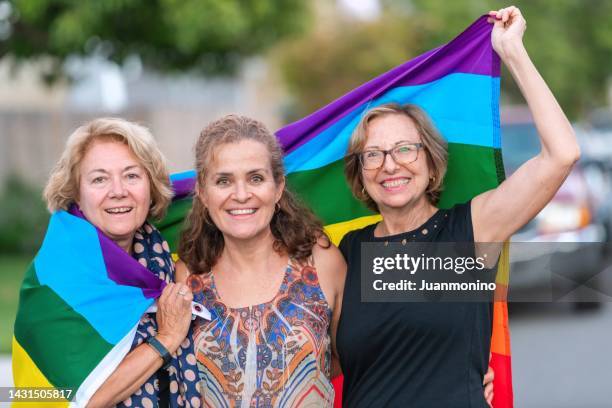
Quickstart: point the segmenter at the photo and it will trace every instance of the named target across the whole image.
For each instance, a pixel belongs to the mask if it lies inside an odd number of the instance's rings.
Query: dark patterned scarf
[[[190,327],[187,337],[177,351],[166,373],[162,373],[162,368],[155,373],[129,398],[116,406],[120,407],[200,407],[200,394],[198,388],[197,367],[192,338],[192,328]],[[133,257],[158,277],[167,282],[174,282],[174,265],[167,242],[163,240],[158,230],[149,223],[145,223],[135,234],[133,250]],[[132,345],[133,349],[157,333],[157,325],[155,313],[145,313],[141,319]],[[167,377],[167,390],[163,384],[160,391],[160,379],[162,384]],[[169,396],[169,401],[165,401],[165,395]]]

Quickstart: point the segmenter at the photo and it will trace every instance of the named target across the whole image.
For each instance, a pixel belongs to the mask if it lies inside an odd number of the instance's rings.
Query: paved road
[[[12,380],[11,361],[9,356],[5,355],[0,355],[0,387],[10,387],[13,385]],[[3,408],[11,406],[6,402],[0,402],[0,407]]]
[[[510,304],[510,320],[513,362],[513,378],[516,407],[535,408],[595,408],[612,407],[611,395],[612,377],[612,302],[602,304],[601,310],[577,313],[569,303]],[[607,295],[612,293],[612,266],[599,274],[598,278]]]
[[[12,386],[12,378],[11,363],[10,356],[6,355],[0,355],[0,387],[8,387]]]
[[[598,312],[582,313],[574,313],[569,304],[523,304],[511,305],[510,317],[513,363],[513,378],[516,407],[535,408],[589,408],[612,407],[611,397],[612,373],[612,354],[609,349],[612,342],[612,304],[607,303]]]

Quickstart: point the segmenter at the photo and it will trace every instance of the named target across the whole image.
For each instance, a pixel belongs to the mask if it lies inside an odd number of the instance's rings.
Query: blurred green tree
[[[70,55],[85,55],[100,49],[112,60],[120,62],[130,55],[139,55],[145,65],[164,71],[193,69],[208,73],[231,72],[241,57],[254,54],[263,50],[284,38],[302,30],[308,22],[309,6],[307,0],[153,0],[12,0],[9,15],[4,20],[10,25],[3,30],[5,39],[0,42],[0,57],[11,55],[18,61],[39,57],[47,57],[50,74],[60,74],[62,62]]]
[[[25,254],[32,257],[42,242],[49,216],[41,197],[40,189],[25,182],[17,176],[12,175],[8,178],[0,195],[0,254]]]
[[[378,20],[360,21],[338,18],[334,23],[299,40],[297,47],[286,46],[279,56],[282,73],[294,98],[293,116],[298,117],[313,111],[367,80],[421,53],[451,40],[479,15],[509,5],[509,1],[491,0],[380,0],[384,10]],[[513,3],[520,7],[529,25],[524,41],[534,62],[570,117],[575,118],[606,101],[612,64],[612,2],[608,0],[517,0]],[[504,69],[502,81],[503,97],[512,102],[522,102],[519,91]]]
[[[407,24],[405,19],[386,13],[383,17],[375,21],[361,23],[338,16],[331,24],[318,27],[306,37],[285,43],[277,50],[277,57],[288,89],[293,98],[293,102],[289,109],[286,120],[293,120],[303,116],[332,101],[362,83],[388,70],[414,55],[415,50],[422,39],[420,34],[413,25]]]

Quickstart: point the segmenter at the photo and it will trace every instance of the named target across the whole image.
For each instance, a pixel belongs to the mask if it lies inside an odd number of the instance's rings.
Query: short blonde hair
[[[400,105],[395,102],[381,105],[370,110],[365,114],[357,126],[351,137],[345,160],[345,175],[352,192],[355,197],[365,203],[369,209],[378,212],[378,206],[365,191],[361,173],[362,171],[359,156],[365,146],[369,124],[373,119],[392,114],[405,115],[411,119],[419,133],[433,178],[430,182],[425,193],[430,203],[434,205],[438,203],[443,186],[443,180],[447,167],[447,144],[435,127],[423,109],[413,104]]]
[[[162,218],[173,196],[166,161],[149,130],[143,126],[120,118],[98,118],[77,128],[69,137],[61,157],[52,170],[48,181],[43,192],[43,196],[51,213],[61,209],[68,210],[70,205],[76,202],[79,195],[79,171],[80,165],[87,151],[94,141],[105,140],[111,140],[125,144],[136,157],[147,173],[151,188],[151,196],[152,202],[148,216],[157,219]]]

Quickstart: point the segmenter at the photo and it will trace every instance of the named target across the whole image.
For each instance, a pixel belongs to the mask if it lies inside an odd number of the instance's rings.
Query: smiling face
[[[284,187],[284,180],[277,184],[273,177],[270,161],[270,155],[265,145],[259,142],[251,140],[243,140],[233,143],[226,143],[219,146],[214,149],[210,163],[206,168],[204,185],[200,186],[200,198],[218,229],[223,233],[225,239],[249,240],[264,236],[270,232],[270,223],[274,214],[276,203],[280,200]]]
[[[431,174],[425,152],[421,149],[418,153],[417,161],[407,164],[398,164],[388,153],[381,168],[373,170],[361,170],[362,180],[367,193],[376,203],[381,213],[388,209],[399,209],[419,203],[423,200],[427,200],[425,192],[430,181]],[[373,119],[369,122],[366,139],[363,151],[376,149],[381,150],[390,150],[399,145],[407,143],[421,143],[421,138],[412,120],[408,116],[401,114],[387,114]]]
[[[149,179],[145,171],[127,145],[120,142],[109,140],[97,140],[92,143],[87,150],[80,164],[79,195],[77,202],[85,217],[126,251],[130,251],[134,235],[137,229],[143,225],[148,215],[151,199]]]

